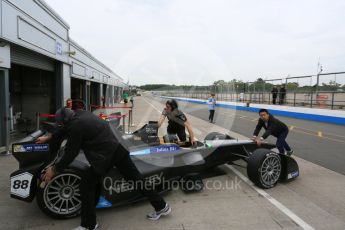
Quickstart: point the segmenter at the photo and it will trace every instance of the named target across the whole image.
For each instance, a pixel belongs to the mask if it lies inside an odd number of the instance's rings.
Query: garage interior
[[[44,70],[16,64],[12,64],[9,73],[10,108],[10,111],[13,116],[11,127],[11,131],[18,134],[31,132],[35,129],[36,121],[36,113],[55,113],[56,109],[56,102],[55,72]]]
[[[102,90],[103,95],[102,96],[102,106],[104,106],[109,105],[108,100],[107,102],[108,88],[106,84],[103,84],[102,87],[103,87]]]
[[[95,82],[91,82],[90,85],[90,95],[89,102],[90,100],[90,105],[100,105],[100,84]]]
[[[71,98],[74,99],[81,100],[85,101],[86,97],[85,86],[85,81],[75,78],[71,78]]]

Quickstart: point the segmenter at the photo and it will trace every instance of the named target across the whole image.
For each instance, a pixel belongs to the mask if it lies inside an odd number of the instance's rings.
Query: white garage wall
[[[96,82],[123,87],[123,79],[114,73],[114,72],[99,61],[74,41],[69,38],[69,25],[52,9],[42,0],[0,0],[0,39],[7,41],[26,48],[67,64],[71,66],[70,77],[73,77]]]
[[[70,62],[72,70],[72,76],[78,78],[85,79],[85,80],[97,82],[106,84],[119,86],[120,82],[123,80],[118,76],[110,69],[104,65],[84,49],[78,45],[74,40],[70,40]]]
[[[68,52],[68,31],[69,27],[66,25],[49,11],[44,5],[40,4],[38,0],[2,0],[1,3],[2,12],[1,17],[1,37],[6,40],[42,54],[57,60],[67,63],[68,59],[67,50]]]

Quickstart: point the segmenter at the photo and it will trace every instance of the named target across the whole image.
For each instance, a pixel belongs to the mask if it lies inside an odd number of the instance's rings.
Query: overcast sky
[[[252,81],[258,78],[268,79],[316,73],[319,58],[325,72],[345,71],[345,0],[260,0],[97,0],[45,0],[48,4],[60,14],[70,25],[70,36],[87,50],[131,84],[165,83],[206,85],[220,79],[229,80],[234,78],[246,81]]]

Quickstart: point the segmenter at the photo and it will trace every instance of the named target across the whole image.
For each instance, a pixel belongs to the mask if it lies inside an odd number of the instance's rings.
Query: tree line
[[[149,91],[166,91],[181,90],[185,91],[200,90],[208,91],[212,93],[229,92],[235,92],[239,93],[244,92],[270,92],[276,84],[269,83],[260,78],[259,78],[254,82],[248,83],[241,80],[234,79],[230,81],[219,80],[214,82],[212,85],[206,86],[183,85],[155,84],[148,84],[137,87],[142,90]],[[297,82],[291,82],[281,84],[277,84],[280,86],[284,85],[287,91],[294,92],[301,92],[324,91],[345,91],[345,85],[342,85],[331,80],[328,84],[324,83],[318,86],[317,85],[309,86],[302,86]]]

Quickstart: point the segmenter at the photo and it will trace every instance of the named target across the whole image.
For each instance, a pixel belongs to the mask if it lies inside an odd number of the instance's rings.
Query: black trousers
[[[94,172],[94,168],[90,167],[84,171],[81,176],[80,188],[81,200],[81,226],[85,228],[92,229],[96,226],[96,206],[100,195],[101,183],[101,176]]]
[[[209,110],[209,121],[213,122],[215,110]]]
[[[174,128],[169,125],[168,124],[167,131],[168,134],[177,135],[180,140],[180,141],[185,142],[187,138],[184,126],[183,128]]]
[[[285,150],[287,151],[291,151],[291,149],[287,142],[286,141],[287,136],[289,132],[288,128],[287,130],[286,128],[277,138],[276,145],[280,153],[284,154]]]
[[[100,195],[101,181],[102,176],[95,173],[92,166],[83,172],[80,185],[82,206],[81,204],[81,226],[87,228],[93,228],[96,224],[96,206]],[[146,196],[156,211],[162,210],[165,207],[166,203],[162,197],[150,186],[147,183],[143,182],[144,179],[130,158],[129,154],[126,154],[120,161],[114,162],[114,166],[116,166],[120,173],[124,176],[125,180],[141,185],[147,185],[145,186],[140,186],[136,189]]]
[[[279,99],[279,103],[280,105],[284,104],[285,100],[285,96],[281,95]]]

